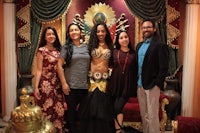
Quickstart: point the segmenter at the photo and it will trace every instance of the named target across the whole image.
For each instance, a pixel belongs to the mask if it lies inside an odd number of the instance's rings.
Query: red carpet
[[[177,116],[178,125],[178,129],[177,133],[200,133],[200,118],[186,117],[181,116]]]

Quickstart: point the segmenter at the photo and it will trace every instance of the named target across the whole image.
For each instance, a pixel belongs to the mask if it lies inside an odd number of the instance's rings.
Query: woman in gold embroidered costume
[[[89,80],[90,84],[87,97],[86,98],[84,102],[80,108],[81,124],[81,132],[84,133],[114,133],[115,131],[114,123],[113,116],[114,118],[113,111],[113,106],[109,90],[108,89],[108,80],[110,75],[109,72],[109,68],[112,62],[112,58],[113,46],[111,37],[108,29],[105,23],[97,23],[93,28],[90,35],[89,46],[90,53],[91,57],[91,66],[89,76]]]

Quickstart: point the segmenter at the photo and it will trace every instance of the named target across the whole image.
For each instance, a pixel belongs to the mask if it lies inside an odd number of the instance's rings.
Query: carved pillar
[[[198,52],[196,49],[198,44],[197,41],[199,37],[197,35],[198,31],[197,28],[199,24],[198,23],[198,16],[200,16],[199,11],[200,5],[200,1],[198,0],[187,0],[186,11],[185,24],[184,43],[184,48],[183,67],[183,73],[182,92],[182,105],[181,114],[184,116],[192,116],[193,108],[193,100],[194,92],[195,74],[196,54]]]
[[[200,118],[200,110],[199,106],[200,96],[200,88],[199,90],[200,84],[199,80],[200,78],[200,74],[199,76],[200,70],[200,59],[199,61],[200,57],[200,37],[199,39],[200,35],[200,22],[199,24],[200,20],[200,0],[199,1],[199,2],[195,4],[198,4],[198,24],[196,28],[197,28],[197,39],[196,54],[195,69],[195,73],[194,88],[193,103],[193,109],[192,116],[195,117]]]
[[[4,117],[4,120],[8,121],[10,118],[10,114],[16,105],[16,96],[17,78],[17,70],[16,51],[16,42],[15,38],[16,32],[16,25],[15,27],[16,21],[15,6],[14,1],[8,0],[10,1],[4,0],[4,5],[3,3],[4,9],[4,48],[5,60],[4,58],[5,64],[5,101],[6,113]]]

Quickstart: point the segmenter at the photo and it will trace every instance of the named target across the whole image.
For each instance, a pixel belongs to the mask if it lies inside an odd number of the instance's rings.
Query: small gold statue
[[[42,111],[40,107],[35,104],[34,97],[28,95],[27,89],[23,87],[21,92],[22,94],[20,97],[20,106],[16,107],[11,113],[11,118],[10,123],[13,131],[11,132],[16,133],[56,133],[56,131],[52,123],[45,118],[42,114]]]

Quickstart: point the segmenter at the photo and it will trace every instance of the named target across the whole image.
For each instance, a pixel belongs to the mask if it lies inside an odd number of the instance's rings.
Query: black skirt
[[[108,93],[101,92],[97,87],[93,92],[88,92],[88,94],[86,98],[84,100],[79,109],[79,111],[80,123],[81,133],[115,133],[114,117],[113,106],[110,94]]]

